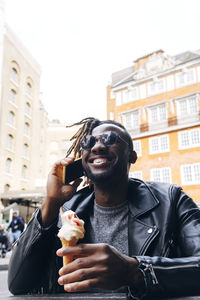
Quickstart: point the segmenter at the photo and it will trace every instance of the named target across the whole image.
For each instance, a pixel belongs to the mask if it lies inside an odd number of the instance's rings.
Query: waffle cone
[[[75,246],[76,245],[78,240],[76,238],[72,238],[72,239],[68,241],[64,239],[61,239],[62,246],[65,247]],[[68,264],[73,261],[73,255],[65,255],[67,256],[63,256],[63,266],[67,265]]]

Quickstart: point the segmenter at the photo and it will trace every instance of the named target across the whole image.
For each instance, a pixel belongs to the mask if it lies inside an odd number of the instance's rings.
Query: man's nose
[[[91,148],[91,150],[92,152],[105,151],[106,148],[107,150],[107,148],[103,143],[100,138],[96,139],[94,146]]]

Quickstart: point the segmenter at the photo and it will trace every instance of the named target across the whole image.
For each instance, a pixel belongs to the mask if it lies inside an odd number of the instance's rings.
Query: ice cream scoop
[[[58,233],[58,237],[60,238],[63,247],[75,246],[77,244],[78,240],[83,238],[85,233],[84,225],[84,221],[78,218],[78,217],[74,211],[70,210],[63,212],[61,209],[61,218],[62,226],[59,231]],[[69,263],[73,260],[73,256],[71,255],[67,255],[69,256],[63,256],[63,265],[65,265]]]

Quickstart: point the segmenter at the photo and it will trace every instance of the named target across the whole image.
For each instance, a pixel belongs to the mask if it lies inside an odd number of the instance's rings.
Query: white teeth
[[[93,163],[98,164],[100,164],[106,162],[106,159],[94,159]]]

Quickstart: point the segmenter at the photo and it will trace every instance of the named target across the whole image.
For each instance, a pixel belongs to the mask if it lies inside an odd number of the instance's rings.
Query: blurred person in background
[[[24,229],[24,223],[22,219],[18,216],[17,212],[13,212],[13,215],[12,220],[9,225],[7,229],[7,230],[11,229],[11,232],[10,241],[12,245],[19,237],[23,231]]]
[[[7,255],[6,254],[9,249],[9,239],[8,235],[5,230],[3,225],[0,224],[0,246],[2,258],[3,258]]]

